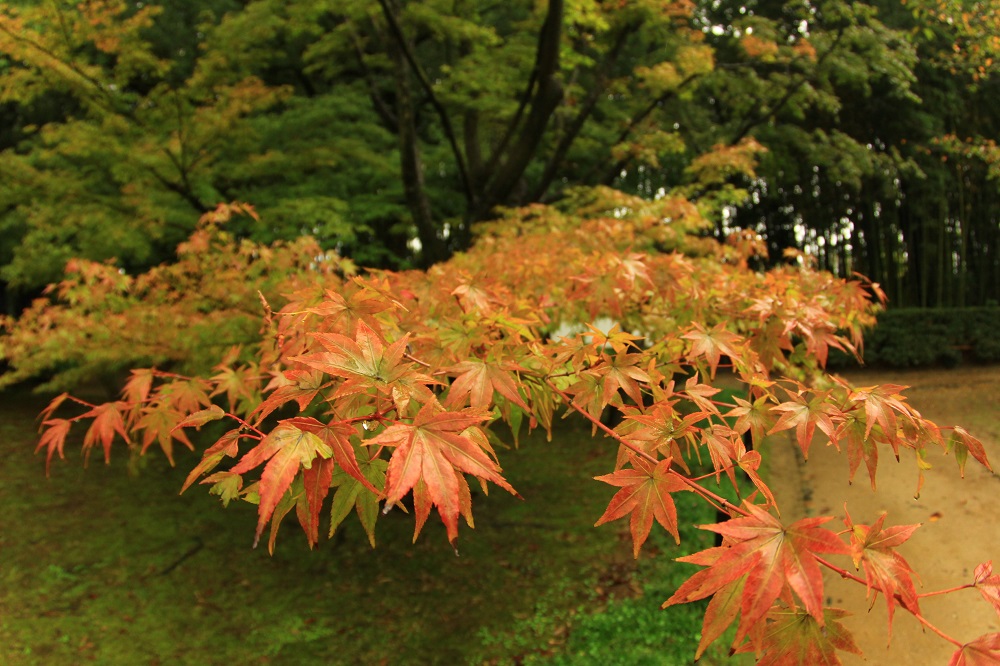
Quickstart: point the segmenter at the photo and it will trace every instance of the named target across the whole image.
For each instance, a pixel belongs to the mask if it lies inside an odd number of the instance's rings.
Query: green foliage
[[[983,363],[1000,363],[1000,343],[996,334],[1000,327],[1000,308],[994,307],[973,308],[890,309],[878,315],[877,324],[866,334],[863,358],[867,365],[897,367],[915,367],[941,365],[952,366],[966,360]],[[843,354],[835,354],[830,361],[839,366],[851,364],[851,360]]]

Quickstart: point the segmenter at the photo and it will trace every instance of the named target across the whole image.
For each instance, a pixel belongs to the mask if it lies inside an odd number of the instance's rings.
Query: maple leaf
[[[126,431],[121,411],[127,407],[126,403],[119,401],[106,403],[97,406],[79,417],[82,418],[94,418],[93,422],[85,435],[83,448],[88,458],[90,449],[99,442],[102,446],[106,463],[110,462],[110,447],[115,435],[120,435],[128,444],[132,444]]]
[[[46,407],[40,413],[39,418],[43,423],[48,420],[51,420],[53,415],[66,400],[72,398],[69,394],[64,392],[52,399]]]
[[[366,486],[339,468],[334,471],[330,484],[337,488],[332,501],[331,510],[331,524],[329,534],[331,538],[353,507],[354,508],[367,535],[372,548],[376,546],[374,530],[379,510],[379,498],[385,485],[388,462],[379,458],[370,459],[367,448],[359,446],[355,451],[362,472],[369,485],[377,489],[375,492],[368,490]]]
[[[849,479],[852,483],[856,472],[863,460],[866,465],[873,491],[876,486],[876,474],[878,459],[877,441],[865,435],[866,425],[864,419],[860,418],[855,409],[846,414],[845,420],[838,428],[836,433],[837,439],[846,437],[848,446]]]
[[[239,428],[231,430],[225,434],[203,453],[202,459],[199,463],[188,475],[181,489],[181,494],[200,476],[216,468],[224,457],[237,457],[239,439],[245,437],[253,437],[243,432]]]
[[[795,392],[787,391],[792,400],[770,407],[771,411],[782,414],[767,433],[772,434],[793,428],[796,430],[796,439],[804,458],[808,458],[809,449],[817,426],[829,437],[832,442],[837,442],[837,431],[833,418],[838,416],[838,410],[827,402],[828,394],[824,392],[819,392],[809,401],[802,391]]]
[[[175,380],[157,389],[161,400],[168,402],[178,411],[185,414],[195,413],[204,407],[209,407],[212,403],[206,391],[208,384],[201,380]]]
[[[741,435],[749,430],[751,432],[752,442],[756,445],[762,442],[765,435],[774,424],[767,404],[770,400],[770,396],[764,395],[757,399],[752,403],[737,396],[733,396],[736,406],[724,415],[727,418],[737,418],[733,428],[737,433]]]
[[[886,513],[882,513],[871,526],[854,524],[845,506],[845,524],[851,532],[851,554],[856,568],[863,566],[865,574],[867,592],[871,596],[873,588],[884,595],[887,605],[890,639],[897,595],[905,608],[916,614],[920,613],[917,594],[911,577],[913,570],[902,556],[894,549],[905,542],[920,525],[895,526],[883,529]]]
[[[329,492],[331,486],[335,460],[331,459],[321,459],[313,464],[307,469],[303,470],[302,476],[304,488],[304,494],[307,504],[307,520],[303,521],[301,515],[300,518],[311,549],[319,541],[319,515],[324,501]]]
[[[47,448],[46,463],[46,476],[49,477],[50,463],[54,453],[58,452],[60,459],[64,459],[64,444],[67,436],[72,425],[72,421],[65,419],[50,419],[43,421],[42,425],[46,428],[42,434],[35,450],[36,453],[44,448]]]
[[[993,574],[992,561],[988,561],[981,564],[976,568],[974,576],[975,580],[974,584],[986,601],[991,604],[1000,617],[1000,574]]]
[[[662,450],[664,454],[672,457],[683,465],[679,444],[680,440],[693,438],[697,432],[695,424],[709,416],[704,412],[695,412],[682,417],[674,408],[675,401],[660,401],[651,406],[645,414],[630,414],[625,417],[626,421],[632,421],[642,426],[627,434],[627,440],[640,442],[643,449],[650,453],[655,450]]]
[[[704,599],[743,577],[747,579],[740,601],[741,616],[736,638],[737,644],[754,625],[762,621],[770,608],[786,588],[791,588],[803,603],[807,612],[823,625],[823,589],[822,576],[814,554],[823,553],[847,553],[850,549],[833,532],[820,526],[833,518],[829,517],[805,518],[786,527],[762,508],[744,501],[741,509],[748,515],[717,524],[699,526],[720,534],[728,540],[727,545],[699,552],[677,560],[708,567],[692,575],[662,606]]]
[[[390,300],[370,289],[362,288],[352,294],[349,299],[345,299],[341,294],[331,290],[326,290],[324,301],[316,307],[308,308],[306,312],[313,313],[328,319],[327,324],[334,324],[345,318],[352,326],[354,322],[362,321],[375,330],[379,330],[379,323],[373,316],[394,306],[395,301]]]
[[[703,356],[708,360],[711,378],[714,379],[722,354],[729,356],[734,362],[741,357],[741,352],[734,346],[743,339],[726,329],[724,324],[719,324],[708,331],[700,324],[696,322],[691,326],[695,329],[681,336],[693,342],[687,357],[692,360]]]
[[[311,417],[295,417],[281,421],[317,436],[333,451],[333,456],[340,468],[374,493],[380,492],[370,484],[359,466],[356,456],[355,449],[349,438],[356,435],[355,427],[347,422],[333,422],[325,424]]]
[[[220,419],[226,416],[225,411],[220,407],[213,404],[207,408],[190,414],[174,424],[172,430],[177,430],[188,427],[194,427],[199,428],[207,423]],[[174,413],[179,416],[179,413],[175,412]]]
[[[975,640],[965,644],[953,654],[948,666],[997,666],[1000,662],[1000,633],[992,633],[981,636]]]
[[[255,383],[255,373],[252,368],[246,366],[236,369],[223,365],[215,367],[220,371],[210,379],[217,387],[211,392],[210,397],[225,393],[227,398],[230,410],[234,410],[239,399],[253,400],[253,393],[251,388]]]
[[[734,431],[726,426],[719,424],[715,424],[702,430],[701,444],[707,448],[715,471],[716,481],[719,481],[722,471],[725,471],[734,488],[738,487],[733,467],[730,461],[734,461],[739,457],[742,443]]]
[[[599,364],[587,372],[603,379],[602,388],[602,402],[606,405],[610,403],[620,387],[637,405],[644,404],[638,380],[649,384],[650,376],[636,364],[644,360],[643,354],[617,353],[613,357],[606,354],[600,355],[604,362]]]
[[[448,369],[449,372],[457,372],[458,376],[452,382],[444,405],[453,407],[465,405],[467,398],[471,407],[478,409],[486,409],[492,404],[494,392],[498,393],[527,412],[531,411],[519,394],[517,385],[509,370],[524,370],[516,365],[503,366],[472,358]]]
[[[630,460],[632,467],[621,469],[611,474],[595,477],[595,479],[622,488],[613,497],[606,510],[595,524],[595,527],[631,514],[630,529],[633,540],[634,557],[638,558],[638,554],[650,531],[654,519],[674,537],[676,543],[681,543],[678,532],[676,508],[670,494],[690,488],[670,470],[672,459],[667,457],[656,464],[633,455]]]
[[[146,409],[134,428],[143,431],[141,454],[145,452],[153,442],[157,441],[172,467],[174,465],[173,454],[173,440],[177,440],[186,446],[190,450],[194,450],[194,447],[183,431],[176,426],[182,415],[167,404],[158,402]]]
[[[254,468],[267,461],[259,483],[258,523],[254,543],[255,548],[265,525],[271,517],[279,501],[291,485],[300,467],[309,468],[316,457],[328,458],[333,456],[333,451],[315,434],[304,431],[293,425],[282,421],[229,471],[234,474],[241,474]]]
[[[912,413],[909,407],[903,403],[905,398],[899,393],[908,387],[897,385],[886,384],[881,386],[849,389],[849,397],[853,402],[863,404],[866,418],[865,439],[869,437],[872,429],[876,423],[880,425],[887,440],[892,446],[897,458],[899,457],[897,430],[896,411],[908,417],[912,417]]]
[[[323,373],[317,370],[292,370],[284,371],[284,378],[291,383],[279,386],[262,402],[256,407],[251,416],[256,416],[258,422],[262,421],[276,409],[293,400],[297,403],[300,411],[304,411],[326,385]]]
[[[746,581],[746,576],[743,576],[734,581],[722,586],[712,597],[706,609],[699,645],[696,652],[695,661],[699,660],[708,646],[722,635],[735,619],[739,611]]]
[[[964,479],[965,466],[969,453],[988,470],[993,471],[987,457],[986,451],[981,442],[959,426],[955,426],[953,431],[947,442],[948,450],[955,452],[955,456],[959,466],[961,475]]]
[[[501,475],[499,467],[487,455],[478,441],[465,431],[475,432],[478,424],[491,418],[490,412],[468,408],[459,412],[441,411],[441,406],[434,401],[423,406],[411,423],[396,423],[366,443],[371,446],[376,445],[396,447],[389,461],[385,491],[386,497],[386,510],[397,502],[421,480],[426,483],[428,496],[437,508],[446,527],[449,541],[454,544],[458,534],[458,519],[460,512],[460,485],[455,471],[467,473],[492,482],[513,494],[520,497]]]
[[[757,651],[759,655],[757,666],[837,666],[841,663],[836,650],[862,655],[850,632],[838,621],[848,614],[841,609],[829,608],[823,609],[823,619],[818,621],[812,614],[801,610],[775,607],[768,614],[759,645],[747,644],[738,649],[737,653]]]
[[[366,391],[372,387],[384,393],[391,393],[390,385],[412,371],[409,364],[400,365],[409,337],[405,336],[388,347],[384,345],[380,335],[363,321],[358,321],[355,340],[336,333],[311,333],[312,337],[328,351],[295,357],[291,359],[336,377],[340,377],[346,380],[338,389],[333,397],[340,397]]]
[[[122,390],[122,396],[125,401],[135,405],[139,405],[145,401],[149,395],[154,377],[155,372],[151,369],[135,369],[131,371],[131,375]]]
[[[597,427],[596,423],[600,418],[606,404],[603,400],[603,389],[599,377],[586,373],[579,374],[579,380],[566,389],[567,393],[573,396],[573,405],[590,415],[595,422],[592,423],[592,433],[596,434]]]

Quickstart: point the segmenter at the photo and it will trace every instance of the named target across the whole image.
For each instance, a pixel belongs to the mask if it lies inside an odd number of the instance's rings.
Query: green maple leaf
[[[358,480],[351,476],[341,469],[336,469],[331,478],[331,485],[337,488],[331,506],[331,522],[329,537],[333,536],[336,530],[353,508],[358,514],[360,521],[368,536],[371,547],[375,548],[375,535],[374,530],[379,510],[379,498],[385,485],[388,462],[378,458],[370,459],[367,448],[359,446],[354,451],[365,479],[378,492],[373,492]]]
[[[749,643],[739,648],[738,653],[756,651],[760,655],[756,666],[838,666],[842,663],[837,654],[838,650],[862,655],[848,630],[838,621],[848,613],[840,609],[830,608],[823,609],[822,620],[817,620],[813,614],[801,610],[776,607],[768,613],[759,644]]]

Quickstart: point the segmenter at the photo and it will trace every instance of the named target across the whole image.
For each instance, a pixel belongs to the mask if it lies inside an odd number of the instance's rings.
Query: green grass
[[[520,501],[499,490],[475,498],[476,530],[462,528],[457,558],[434,516],[416,544],[411,544],[413,518],[395,510],[379,521],[375,551],[352,518],[340,536],[310,552],[293,516],[283,526],[274,556],[251,548],[257,507],[242,503],[225,509],[200,486],[176,495],[196,456],[181,456],[176,470],[152,453],[139,476],[128,476],[125,447],[118,448],[109,467],[96,458],[85,471],[76,450],[68,447],[66,463],[54,462],[51,480],[44,479],[42,457],[33,456],[34,420],[42,401],[10,391],[0,396],[0,454],[5,462],[0,491],[0,663],[54,666],[77,664],[461,664],[465,663],[688,664],[697,645],[702,606],[658,610],[661,602],[696,568],[671,562],[679,553],[666,535],[653,536],[638,562],[633,560],[625,522],[593,528],[615,489],[592,480],[613,467],[614,449],[607,440],[591,439],[589,429],[564,424],[551,444],[536,432],[517,450],[500,452],[506,475],[526,500]],[[683,526],[714,520],[700,505],[681,505]],[[683,528],[690,549],[705,547],[689,527]]]

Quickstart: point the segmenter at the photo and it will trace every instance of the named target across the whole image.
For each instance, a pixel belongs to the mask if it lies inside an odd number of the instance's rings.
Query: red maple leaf
[[[964,478],[964,471],[966,463],[969,453],[988,470],[993,471],[982,443],[976,438],[959,426],[955,426],[947,444],[949,450],[953,450],[960,469],[961,476]]]
[[[193,445],[182,430],[176,427],[178,422],[182,420],[182,415],[171,407],[168,403],[156,402],[145,409],[136,424],[135,429],[143,431],[141,452],[144,453],[154,441],[157,441],[172,467],[174,465],[173,454],[173,440],[177,440],[186,446],[190,450],[195,450]],[[221,413],[221,409],[213,405]]]
[[[754,444],[757,445],[762,442],[764,437],[773,425],[774,421],[767,404],[771,400],[767,394],[757,399],[752,403],[737,396],[733,396],[736,406],[723,416],[737,419],[733,427],[736,432],[741,435],[749,430]]]
[[[326,497],[329,492],[331,486],[334,467],[334,459],[319,459],[302,473],[308,513],[307,520],[301,521],[311,549],[319,541],[319,515]]]
[[[325,424],[312,417],[294,417],[280,422],[291,425],[305,432],[309,432],[319,437],[333,452],[333,456],[339,467],[369,490],[376,493],[380,492],[371,485],[363,473],[357,461],[355,451],[349,439],[356,434],[355,427],[347,422],[332,422]]]
[[[645,414],[627,415],[625,421],[633,421],[642,426],[627,434],[628,441],[642,442],[643,449],[650,453],[660,449],[665,455],[672,456],[682,464],[679,442],[686,439],[692,442],[698,430],[694,425],[708,417],[708,413],[700,411],[681,416],[674,407],[677,401],[660,401],[650,407]]]
[[[821,553],[847,553],[850,549],[833,532],[819,526],[833,518],[823,517],[801,519],[787,527],[759,506],[744,501],[741,509],[748,515],[717,524],[700,526],[724,536],[729,541],[725,545],[696,553],[678,560],[708,567],[691,576],[662,606],[667,606],[706,598],[744,577],[746,581],[740,600],[741,617],[735,642],[739,643],[752,627],[763,620],[773,604],[786,589],[790,588],[801,600],[807,611],[821,626],[824,622],[822,577],[815,555]]]
[[[992,633],[981,636],[975,640],[964,645],[953,654],[948,666],[997,666],[1000,662],[1000,633]]]
[[[72,421],[65,419],[49,419],[44,421],[42,425],[46,428],[40,438],[35,451],[36,453],[44,448],[47,448],[46,463],[46,476],[49,475],[51,459],[57,451],[60,459],[64,459],[64,444],[67,436],[72,425]]]
[[[902,556],[894,549],[905,542],[920,525],[895,526],[882,529],[886,514],[882,513],[872,525],[855,525],[845,507],[845,523],[851,531],[851,553],[856,568],[863,567],[865,573],[867,590],[870,595],[873,589],[882,593],[886,599],[889,625],[889,634],[891,638],[892,622],[897,596],[905,608],[919,615],[918,598],[912,578],[913,570]]]
[[[131,443],[126,431],[121,411],[127,407],[126,403],[120,401],[106,403],[94,407],[79,418],[94,418],[93,422],[85,435],[83,449],[87,457],[91,448],[99,442],[102,446],[106,463],[110,461],[110,447],[115,435],[120,435],[127,443]]]
[[[261,421],[269,415],[276,409],[293,400],[297,403],[300,412],[305,410],[313,400],[326,385],[323,374],[316,370],[286,370],[283,374],[283,379],[290,383],[279,386],[262,402],[257,406],[252,415],[257,417],[257,422]]]
[[[598,364],[586,373],[602,378],[602,401],[604,405],[609,404],[620,388],[637,404],[641,405],[643,401],[639,381],[650,383],[650,376],[642,369],[636,365],[645,359],[642,354],[616,353],[613,357],[602,352],[601,357],[603,362]]]
[[[411,423],[396,423],[367,442],[370,446],[377,445],[395,447],[388,466],[385,489],[387,510],[422,480],[426,484],[427,494],[432,504],[436,506],[447,529],[449,541],[454,544],[458,534],[458,518],[460,514],[460,484],[457,473],[468,473],[496,484],[513,494],[518,495],[501,475],[499,466],[487,455],[481,443],[486,441],[484,435],[479,442],[473,434],[478,432],[477,425],[491,418],[490,412],[468,408],[458,412],[444,411],[435,400],[423,406]]]
[[[988,561],[979,565],[975,571],[975,586],[980,592],[985,600],[993,606],[1000,617],[1000,574],[993,574],[992,561]]]
[[[388,392],[386,386],[410,370],[409,364],[399,365],[409,339],[405,336],[386,348],[380,335],[363,321],[358,321],[355,339],[336,333],[316,333],[310,334],[326,351],[296,357],[292,359],[333,376],[345,379],[345,383],[340,386],[334,397],[338,397],[361,392],[373,387]]]
[[[631,514],[630,525],[634,554],[636,558],[651,529],[654,519],[672,535],[679,545],[680,541],[678,532],[676,508],[669,493],[690,489],[676,474],[670,472],[671,457],[655,463],[633,455],[630,459],[632,467],[621,469],[612,474],[594,477],[598,480],[622,488],[613,497],[605,512],[595,524],[595,527]]]

